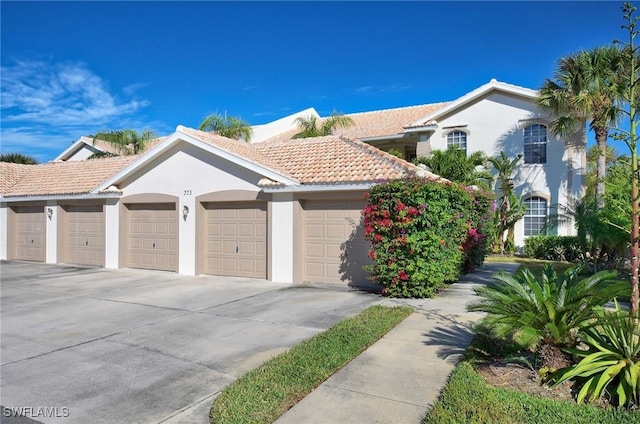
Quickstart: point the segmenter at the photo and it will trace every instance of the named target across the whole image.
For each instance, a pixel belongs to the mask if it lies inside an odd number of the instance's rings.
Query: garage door
[[[367,257],[368,244],[364,237],[364,231],[361,222],[361,211],[364,206],[362,201],[304,201],[303,206],[303,281],[346,284],[367,282],[367,273],[362,269],[363,265],[371,263]]]
[[[102,205],[93,205],[89,206],[65,206],[66,216],[65,234],[63,258],[65,262],[75,264],[98,266],[104,266],[105,252],[105,225]]]
[[[267,278],[267,208],[265,203],[257,204],[205,204],[206,214],[206,234],[205,273],[209,274],[258,278]]]
[[[15,259],[45,262],[45,220],[44,207],[38,206],[36,207],[17,207],[14,209],[15,215]]]
[[[175,204],[169,203],[167,204],[133,204],[127,205],[129,212],[129,255],[128,266],[135,268],[174,271],[178,271],[178,217]]]

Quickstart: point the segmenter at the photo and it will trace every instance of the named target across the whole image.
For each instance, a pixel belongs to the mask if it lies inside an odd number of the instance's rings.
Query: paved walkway
[[[433,299],[409,300],[386,300],[385,305],[404,304],[415,307],[415,312],[385,336],[331,377],[279,419],[277,424],[326,423],[357,424],[384,423],[419,423],[438,397],[455,365],[461,358],[473,336],[471,326],[483,314],[466,312],[465,305],[476,297],[472,289],[491,280],[491,275],[500,270],[515,272],[519,265],[491,263],[466,276]]]

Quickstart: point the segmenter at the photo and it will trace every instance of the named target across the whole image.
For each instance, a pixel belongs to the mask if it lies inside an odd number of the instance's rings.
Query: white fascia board
[[[389,140],[394,139],[398,139],[405,138],[405,134],[396,134],[392,135],[384,136],[364,137],[358,139],[363,142],[372,141]]]
[[[266,193],[292,193],[315,192],[340,191],[352,191],[367,190],[378,183],[371,182],[366,183],[340,184],[330,185],[332,184],[319,185],[305,185],[282,187],[263,187],[263,191]]]
[[[66,149],[62,153],[52,160],[52,162],[60,161],[64,158],[73,153],[77,152],[81,148],[83,144],[94,150],[103,152],[103,149],[88,143],[82,137],[73,143]]]
[[[432,132],[436,131],[437,127],[437,125],[433,124],[430,124],[426,125],[412,126],[404,127],[404,134],[408,134],[416,132]]]
[[[262,167],[235,155],[229,153],[210,144],[206,143],[186,134],[177,131],[169,136],[161,143],[150,150],[139,159],[128,166],[92,191],[92,193],[103,191],[130,175],[181,141],[186,142],[236,164],[280,183],[290,185],[299,185],[299,183],[275,172]]]
[[[487,94],[492,91],[498,91],[514,95],[531,99],[536,99],[538,96],[538,92],[534,90],[497,81],[494,79],[489,82],[466,94],[452,102],[443,108],[435,111],[423,118],[409,125],[409,127],[418,126],[422,125],[422,123],[433,120],[450,112]]]
[[[26,196],[4,197],[0,197],[0,201],[6,203],[33,201],[47,201],[70,200],[82,200],[101,199],[118,198],[122,196],[122,192],[109,192],[105,193],[87,194],[88,193],[73,195],[74,194],[60,195],[46,195]]]

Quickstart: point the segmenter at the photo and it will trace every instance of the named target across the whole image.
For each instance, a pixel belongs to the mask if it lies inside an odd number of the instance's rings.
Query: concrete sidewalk
[[[275,422],[280,424],[321,423],[362,424],[379,423],[420,423],[426,412],[430,409],[448,380],[450,374],[473,338],[471,325],[483,316],[479,313],[468,313],[465,307],[475,296],[473,289],[491,280],[491,275],[500,270],[514,273],[520,264],[488,263],[473,273],[466,276],[433,299],[406,300],[390,299],[383,303],[387,305],[403,304],[415,307],[415,312],[381,339],[331,377]]]

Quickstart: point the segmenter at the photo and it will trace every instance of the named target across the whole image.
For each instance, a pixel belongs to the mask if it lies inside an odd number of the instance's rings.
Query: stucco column
[[[196,197],[191,195],[181,196],[178,204],[179,230],[179,246],[178,273],[184,275],[195,275],[196,259]],[[184,218],[184,207],[188,207],[188,212],[186,220]]]
[[[0,203],[0,260],[7,260],[8,258],[8,208],[6,203]]]
[[[284,193],[280,194],[274,193],[272,198],[269,218],[270,222],[270,230],[269,234],[270,250],[271,280],[275,282],[288,283],[293,283],[294,273],[294,205],[293,194],[289,193]]]
[[[57,206],[55,201],[48,201],[44,208],[45,216],[46,249],[45,262],[48,263],[57,263],[58,230],[58,220],[60,212],[59,207]],[[49,218],[49,210],[52,210],[51,215]]]
[[[416,157],[429,157],[431,154],[431,149],[430,134],[420,134],[418,137],[418,141],[416,147]]]
[[[105,222],[105,267],[108,268],[115,269],[119,268],[120,226],[119,199],[107,199],[104,206]]]

